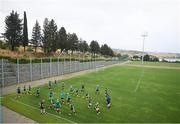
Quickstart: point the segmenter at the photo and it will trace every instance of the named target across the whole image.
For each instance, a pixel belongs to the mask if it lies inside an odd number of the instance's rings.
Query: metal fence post
[[[83,70],[85,70],[85,66],[84,59],[84,51],[83,53]]]
[[[42,57],[41,60],[41,80],[43,77],[42,66]]]
[[[30,79],[32,82],[32,59],[30,57]]]
[[[78,67],[78,71],[80,71],[80,53],[79,55],[79,62]]]
[[[69,65],[70,69],[70,74],[71,72],[71,52],[70,55],[70,61]]]
[[[59,56],[58,58],[58,76],[59,74]]]
[[[64,57],[63,70],[63,74],[65,74],[65,55],[64,53]]]
[[[1,62],[2,70],[2,87],[4,87],[4,66],[3,68],[4,64],[3,59],[2,60],[2,64]]]
[[[96,65],[97,67],[96,62],[96,53],[95,56],[95,71],[96,69]]]
[[[19,59],[17,59],[17,78],[18,86],[20,82],[19,79]]]
[[[76,55],[74,55],[74,72],[76,72]]]
[[[90,66],[91,70],[92,68],[92,56],[91,54]]]
[[[50,57],[49,69],[49,78],[51,75],[51,59]]]

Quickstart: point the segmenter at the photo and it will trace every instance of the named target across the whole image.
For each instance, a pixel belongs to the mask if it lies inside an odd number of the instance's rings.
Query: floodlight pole
[[[143,39],[142,54],[142,66],[144,63],[144,45],[145,39],[148,35],[146,31],[143,35],[141,35]]]

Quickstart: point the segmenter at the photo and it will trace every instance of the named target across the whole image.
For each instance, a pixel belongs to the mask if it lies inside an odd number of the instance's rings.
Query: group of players
[[[54,97],[53,88],[57,86],[57,82],[56,80],[54,81],[49,81],[48,83],[49,95],[48,93],[49,105],[48,109],[52,109],[56,110],[57,113],[61,114],[61,109],[63,105],[64,104],[68,104],[70,108],[70,112],[69,115],[73,115],[72,114],[76,115],[76,111],[72,101],[71,98],[72,95],[79,97],[79,92],[78,88],[73,88],[72,84],[71,86],[70,84],[69,92],[67,93],[65,93],[65,84],[63,81],[61,84],[61,89],[59,93],[59,98],[55,99]],[[85,93],[85,86],[83,85],[82,84],[80,92],[81,92],[86,95],[81,97],[84,98],[85,98],[88,103],[87,107],[90,108],[94,108],[98,116],[100,114],[100,110],[99,103],[97,102],[95,102],[93,106],[92,97],[88,94],[90,93]],[[108,90],[106,87],[105,91],[105,95],[107,107],[110,108],[111,106],[111,99],[109,93],[108,95]],[[39,104],[40,108],[41,115],[46,113],[45,108],[45,101],[46,100],[42,99]],[[23,88],[22,94],[27,94],[32,95],[31,92],[31,85],[28,86],[28,88],[27,90],[25,84]],[[98,95],[100,94],[100,88],[98,84],[96,87],[95,94]],[[39,97],[40,95],[40,88],[38,87],[35,92],[35,96]],[[20,97],[21,91],[20,87],[18,87],[17,90],[18,97]]]
[[[53,90],[52,90],[54,86],[57,86],[57,82],[55,79],[54,83],[50,81],[49,81],[48,85],[49,91],[48,98],[49,96],[48,100],[49,98],[49,109],[53,109],[56,110],[57,113],[61,114],[61,108],[63,105],[64,104],[68,104],[70,107],[70,111],[69,115],[73,114],[76,115],[76,113],[73,103],[71,101],[71,96],[68,92],[67,95],[64,91],[64,86],[65,86],[64,82],[62,82],[62,86],[59,94],[59,98],[55,99],[54,96]],[[65,97],[66,95],[66,99],[65,101]],[[41,104],[43,102],[42,100]]]

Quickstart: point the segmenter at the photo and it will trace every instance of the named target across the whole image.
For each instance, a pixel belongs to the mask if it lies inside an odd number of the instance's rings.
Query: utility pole
[[[142,54],[142,66],[144,63],[144,46],[145,38],[148,36],[148,32],[143,32],[145,33],[141,35],[143,39]]]

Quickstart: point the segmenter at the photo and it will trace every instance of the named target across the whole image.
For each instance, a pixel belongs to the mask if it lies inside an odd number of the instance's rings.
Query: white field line
[[[16,102],[31,108],[39,111],[39,109],[37,108],[24,103],[11,98],[12,101]],[[74,122],[68,119],[64,118],[60,116],[58,116],[54,114],[47,112],[46,113],[48,114],[58,118],[62,119],[71,123],[77,123],[75,122]]]
[[[134,90],[135,93],[138,89],[141,82],[142,78],[144,75],[144,70],[143,70],[140,76],[135,89]]]

